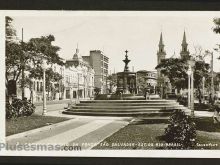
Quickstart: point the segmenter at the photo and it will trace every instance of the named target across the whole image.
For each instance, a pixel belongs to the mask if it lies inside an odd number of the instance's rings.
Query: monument
[[[124,71],[122,72],[118,72],[117,75],[117,92],[120,92],[124,94],[136,94],[137,90],[136,85],[136,72],[130,72],[129,69],[128,64],[130,61],[128,58],[128,54],[127,56],[128,51],[126,49],[125,54],[126,52],[125,59],[123,61],[125,64]]]

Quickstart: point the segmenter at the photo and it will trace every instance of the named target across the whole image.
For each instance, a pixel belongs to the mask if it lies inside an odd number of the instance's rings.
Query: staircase
[[[174,100],[88,100],[80,101],[80,103],[73,105],[68,109],[62,112],[65,114],[75,115],[96,116],[112,116],[131,117],[149,117],[147,118],[163,117],[168,118],[172,112],[176,109],[180,109],[185,110],[186,108],[178,103]]]

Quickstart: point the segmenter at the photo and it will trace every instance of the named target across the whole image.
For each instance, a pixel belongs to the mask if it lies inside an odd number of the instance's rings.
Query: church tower
[[[166,53],[164,49],[165,46],[163,40],[162,32],[161,32],[159,44],[158,47],[159,45],[159,50],[157,52],[157,65],[160,64],[162,59],[165,59]],[[161,74],[159,69],[157,69],[158,80],[161,76]]]
[[[186,35],[184,30],[183,40],[182,41],[182,45],[181,43],[182,48],[180,52],[181,59],[189,59],[189,54],[190,54],[188,49],[188,45],[186,41]]]

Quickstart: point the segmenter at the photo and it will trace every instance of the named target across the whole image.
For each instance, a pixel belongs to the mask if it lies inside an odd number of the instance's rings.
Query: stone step
[[[174,100],[164,100],[158,99],[160,100],[84,100],[79,103],[75,105],[73,105],[67,110],[62,113],[67,114],[74,115],[95,116],[116,116],[135,117],[146,118],[148,119],[153,118],[157,119],[163,117],[167,120],[169,116],[170,116],[174,109],[180,109],[185,110],[186,108],[178,103]]]
[[[180,105],[176,102],[169,102],[167,103],[77,103],[76,106],[152,106],[159,105],[157,106],[163,105],[161,106],[174,105]]]
[[[171,105],[167,106],[129,106],[131,107],[125,106],[73,106],[69,109],[92,109],[90,110],[95,109],[100,109],[104,110],[109,109],[107,110],[112,109],[125,109],[123,110],[130,109],[177,109],[183,107],[182,105]]]
[[[119,112],[121,113],[117,112],[107,112],[109,111],[103,112],[104,111],[98,112],[90,112],[74,111],[70,110],[69,112],[68,110],[63,112],[65,114],[75,115],[92,116],[124,116],[129,117],[127,116],[136,117],[154,117],[158,116],[156,117],[166,116],[170,116],[171,113],[169,112],[153,112],[155,113],[149,112],[151,113],[144,111],[146,112]]]
[[[175,110],[171,109],[162,110],[160,109],[98,109],[100,110],[94,109],[70,109],[66,111],[81,112],[100,112],[98,113],[104,112],[102,113],[110,112],[121,113],[125,112],[125,113],[130,112],[137,113],[135,112],[139,113],[142,112],[153,113],[157,113],[162,112],[160,113],[167,112],[172,112]]]
[[[174,100],[84,100],[80,101],[80,103],[176,103],[176,101]]]

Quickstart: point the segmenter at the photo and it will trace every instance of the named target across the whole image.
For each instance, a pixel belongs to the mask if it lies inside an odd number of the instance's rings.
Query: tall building
[[[92,68],[93,68],[95,72],[94,79],[94,87],[101,89],[101,93],[107,93],[108,89],[107,88],[107,80],[108,72],[109,58],[106,56],[105,56],[103,52],[99,50],[91,50],[89,56],[83,56],[83,59],[88,62],[89,62]]]
[[[188,45],[186,41],[186,37],[185,30],[183,36],[182,45],[181,43],[182,48],[180,52],[180,55],[182,59],[189,59],[189,55],[190,53],[188,49]]]
[[[166,98],[167,97],[167,93],[171,93],[172,91],[172,87],[169,81],[168,77],[167,77],[162,74],[160,69],[157,69],[157,90],[160,94],[162,98]],[[163,59],[166,59],[166,52],[164,48],[165,46],[164,44],[162,32],[161,33],[160,37],[159,46],[158,44],[159,50],[157,52],[157,65],[159,65]],[[182,47],[185,48],[185,43],[186,43],[185,41],[183,45],[182,43]]]

